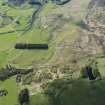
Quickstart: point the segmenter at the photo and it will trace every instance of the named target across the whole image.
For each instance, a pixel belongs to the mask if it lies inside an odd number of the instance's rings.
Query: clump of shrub
[[[9,78],[18,74],[26,75],[33,72],[33,68],[29,69],[24,69],[13,67],[12,65],[8,64],[9,65],[5,65],[5,67],[1,68],[0,71],[0,80],[3,81]]]
[[[72,84],[73,81],[71,79],[56,79],[52,82],[45,84],[45,86],[44,86],[45,88],[44,89],[45,90],[44,93],[49,96],[51,98],[51,101],[53,103],[53,105],[59,105],[59,100],[58,101],[60,94],[66,89],[67,89],[68,85]],[[45,86],[46,86],[46,87]]]
[[[26,87],[26,89],[21,90],[18,96],[18,100],[20,105],[29,105],[30,101],[29,91]]]
[[[22,83],[23,81],[23,85],[31,84],[32,80],[32,76],[30,72],[29,74],[23,76],[22,81],[23,79]]]
[[[52,66],[51,71],[53,73],[57,73],[57,68],[59,67],[55,66]]]
[[[52,73],[46,70],[45,70],[41,72],[36,74],[34,80],[36,82],[42,82],[46,80],[52,80],[53,78],[53,77]]]
[[[93,75],[98,78],[101,79],[101,75],[97,66],[97,61],[93,66]]]
[[[62,67],[60,71],[63,73],[69,73],[70,69],[70,66],[68,65],[64,65],[66,66]]]

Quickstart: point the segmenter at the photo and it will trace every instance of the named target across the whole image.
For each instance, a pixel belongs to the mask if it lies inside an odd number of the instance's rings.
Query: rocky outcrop
[[[88,8],[88,12],[86,18],[88,24],[92,26],[92,24],[94,28],[96,25],[96,28],[98,24],[98,26],[105,25],[105,0],[92,0],[89,5]]]
[[[82,49],[84,51],[88,51],[93,54],[101,53],[105,52],[105,0],[91,0],[91,1],[88,6],[87,14],[84,20],[84,23],[87,25],[88,29],[86,29],[83,31],[81,31],[79,39],[79,41],[77,41],[78,45],[77,43],[78,48]]]

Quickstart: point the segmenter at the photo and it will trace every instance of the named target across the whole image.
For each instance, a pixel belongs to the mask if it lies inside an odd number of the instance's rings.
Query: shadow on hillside
[[[61,105],[104,105],[105,103],[105,79],[97,81],[78,80],[72,83],[72,85],[69,85],[67,89],[63,91],[59,98],[60,104]]]

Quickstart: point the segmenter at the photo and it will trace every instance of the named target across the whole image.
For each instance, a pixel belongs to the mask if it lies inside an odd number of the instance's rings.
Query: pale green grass
[[[50,105],[48,97],[42,93],[39,93],[31,97],[30,102],[31,100],[30,105]]]
[[[51,12],[55,7],[54,3],[53,5],[52,2],[48,1],[50,2],[48,3],[44,6],[43,11],[41,11],[40,16],[44,16]]]
[[[0,82],[0,90],[3,89],[7,89],[8,93],[8,95],[6,96],[0,97],[0,105],[13,105],[17,104],[17,87],[14,76],[13,78],[11,78],[3,82]]]
[[[48,43],[48,39],[49,35],[48,32],[47,32],[41,28],[40,29],[38,23],[39,25],[39,19],[37,22],[38,24],[34,24],[32,28],[30,30],[23,34],[22,32],[16,32],[3,35],[0,35],[0,66],[3,66],[4,64],[11,63],[16,65],[25,66],[31,65],[35,62],[38,61],[38,62],[42,60],[48,60],[52,55],[54,51],[54,49],[53,47],[49,45],[49,50],[44,51],[42,50],[15,50],[14,47],[16,43],[37,43],[35,44],[42,43]],[[21,25],[15,25],[17,24],[13,22],[5,27],[0,29],[0,33],[3,32],[11,31],[17,29],[24,29],[25,26],[27,26],[27,23],[31,17],[31,16],[34,10],[35,12],[36,7],[34,6],[30,6],[27,4],[24,5],[24,6],[20,8],[18,7],[13,8],[4,6],[1,6],[2,11],[5,11],[7,7],[8,8],[7,15],[12,16],[21,23],[19,24]],[[47,13],[48,11],[52,9],[52,5],[50,2],[49,4],[45,6],[43,11]]]
[[[0,67],[5,63],[8,55],[6,52],[0,52]]]

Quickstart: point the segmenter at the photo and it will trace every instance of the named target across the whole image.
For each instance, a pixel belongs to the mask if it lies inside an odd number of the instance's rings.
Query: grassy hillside
[[[69,85],[65,91],[61,94],[60,98],[61,104],[59,105],[85,105],[83,104],[88,105],[104,105],[105,101],[104,99],[105,95],[105,91],[104,86],[105,88],[105,82],[104,80],[100,81],[95,81],[97,82],[93,81],[95,82],[84,80],[78,80],[80,81],[75,81],[73,84]]]
[[[20,90],[19,85],[16,84],[16,81],[14,76],[13,78],[11,78],[3,82],[0,82],[0,90],[5,89],[9,92],[8,93],[7,96],[1,97],[0,98],[0,105],[17,105],[18,101],[18,96],[17,98],[18,94],[19,90]],[[36,94],[30,97],[30,105],[42,105],[40,104],[46,105],[50,105],[49,100],[49,98],[45,95],[42,93],[37,93],[36,91]]]
[[[46,61],[51,58],[55,51],[55,48],[58,43],[62,43],[65,39],[69,38],[72,43],[73,43],[76,38],[74,34],[76,33],[72,33],[72,30],[77,32],[77,27],[74,27],[76,22],[80,21],[85,15],[85,10],[89,0],[85,1],[81,0],[83,1],[72,0],[71,2],[66,5],[62,6],[57,6],[51,2],[49,2],[42,7],[41,11],[40,11],[36,14],[35,21],[33,21],[33,24],[31,28],[29,30],[31,20],[32,18],[32,14],[37,10],[37,6],[32,6],[27,3],[27,2],[22,6],[21,7],[17,6],[13,6],[3,5],[4,1],[0,1],[0,6],[1,8],[0,13],[2,13],[2,15],[0,21],[0,26],[1,24],[0,31],[0,66],[2,66],[8,63],[21,66],[27,66],[31,65],[35,62],[41,63],[39,62],[44,61]],[[38,50],[29,50],[31,51],[25,50],[26,51],[19,50],[15,50],[14,47],[17,42],[27,43],[48,43],[49,47],[49,49],[48,51]],[[54,19],[56,16],[60,16],[61,15],[64,17],[60,19],[59,17],[56,18],[56,20]],[[72,16],[75,19],[72,21],[71,19]],[[64,12],[64,10],[67,10],[67,12]],[[49,34],[53,34],[53,38],[51,35]],[[72,26],[71,22],[72,24],[73,21],[73,27]],[[63,30],[60,32],[61,28]],[[79,3],[77,6],[77,2]],[[52,19],[52,21],[49,20]],[[67,29],[64,28],[68,27],[67,28]],[[55,25],[58,24],[57,26]],[[67,17],[68,15],[68,19]],[[49,40],[50,38],[50,42]]]
[[[45,95],[43,93],[39,93],[31,97],[30,102],[31,100],[30,105],[50,105],[49,98]]]
[[[1,25],[2,25],[0,29],[0,47],[1,45],[0,52],[0,65],[2,66],[4,64],[9,63],[18,64],[23,66],[33,65],[31,64],[35,61],[46,60],[50,58],[54,50],[53,47],[50,47],[48,51],[42,51],[44,50],[36,51],[38,50],[31,51],[33,50],[27,51],[29,50],[24,51],[20,50],[15,50],[14,48],[15,44],[20,42],[21,43],[48,43],[47,38],[48,40],[48,32],[41,27],[40,25],[40,21],[39,19],[35,22],[36,21],[32,21],[36,23],[34,24],[33,22],[33,27],[29,30],[25,32],[25,27],[27,27],[29,23],[28,23],[30,20],[33,13],[36,9],[36,7],[35,6],[31,6],[27,4],[24,4],[24,6],[20,8],[21,7],[10,7],[7,5],[2,5],[2,2],[0,2],[1,8],[0,12],[4,14],[6,14],[6,18],[1,17]],[[50,7],[51,3],[47,4],[45,9],[43,10],[46,11],[46,12],[50,10],[51,6]],[[8,20],[9,17],[11,17],[15,20]],[[20,22],[17,25],[16,21]],[[22,31],[17,31],[19,30],[24,30]],[[35,24],[37,23],[38,25]],[[15,32],[10,32],[13,31]]]
[[[98,68],[100,73],[102,77],[102,80],[92,81],[85,79],[73,80],[73,82],[66,87],[60,94],[57,100],[58,105],[104,105],[105,103],[104,99],[105,95],[105,88],[104,90],[105,84],[104,80],[105,74],[105,55],[103,54],[98,57],[94,56],[87,52],[83,52],[82,48],[78,49],[75,45],[76,42],[79,37],[86,34],[84,29],[81,28],[79,23],[84,19],[87,13],[87,7],[90,0],[72,0],[68,3],[64,5],[57,5],[51,2],[49,2],[43,5],[42,8],[38,8],[38,6],[33,5],[29,5],[27,2],[21,6],[7,5],[3,5],[4,1],[5,0],[1,0],[0,3],[0,68],[4,66],[8,63],[21,68],[25,67],[34,66],[36,70],[31,74],[23,76],[24,80],[30,80],[30,75],[33,76],[32,84],[25,85],[21,84],[22,85],[17,86],[16,82],[15,77],[10,78],[5,81],[0,82],[0,89],[8,89],[8,95],[4,97],[0,97],[0,105],[13,105],[18,104],[17,99],[19,88],[28,87],[33,94],[30,98],[30,105],[52,105],[51,101],[51,97],[46,96],[43,92],[39,92],[39,91],[43,91],[42,90],[41,86],[45,83],[47,89],[47,83],[52,82],[53,84],[53,79],[59,79],[63,80],[65,78],[71,78],[75,79],[79,78],[80,74],[81,67],[87,65],[89,59],[91,58],[95,59],[98,63]],[[49,50],[16,50],[14,47],[16,43],[45,43],[49,45]],[[84,38],[80,40],[83,42],[82,46],[86,42],[87,44],[87,39],[85,40]],[[57,91],[59,94],[62,83],[59,89],[57,88],[60,86],[54,86],[58,89]],[[38,69],[37,64],[43,64]],[[49,64],[48,67],[43,65],[44,63]],[[37,84],[40,88],[37,93]],[[51,79],[48,79],[47,76],[50,76],[51,73]],[[62,82],[58,81],[58,85]],[[68,81],[64,81],[64,85]],[[53,95],[57,96],[57,94],[55,95],[53,91]],[[56,94],[56,89],[54,90]],[[36,13],[36,15],[33,14]],[[87,46],[84,47],[87,48]]]

